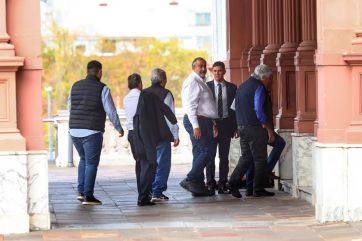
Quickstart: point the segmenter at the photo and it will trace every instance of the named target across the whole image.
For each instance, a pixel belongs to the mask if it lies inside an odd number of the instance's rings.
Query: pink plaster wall
[[[41,79],[42,64],[41,66],[41,49],[40,45],[41,41],[40,22],[40,0],[28,0],[24,1],[12,0],[7,0],[6,4],[7,10],[7,31],[10,36],[10,41],[15,47],[15,51],[17,56],[25,57],[24,67],[17,72],[17,78],[16,82],[17,88],[17,104],[18,126],[21,133],[26,139],[26,144],[27,150],[44,150],[42,120]]]
[[[318,47],[316,57],[318,79],[317,83],[318,97],[318,120],[319,124],[317,134],[318,141],[324,143],[362,143],[362,122],[360,122],[362,114],[362,108],[358,108],[362,103],[361,98],[362,82],[359,78],[361,71],[356,72],[357,69],[361,70],[362,58],[351,65],[344,60],[343,53],[349,54],[353,53],[354,48],[352,42],[355,37],[355,31],[361,28],[362,3],[358,0],[341,1],[335,0],[317,0],[317,31]],[[353,129],[353,137],[350,136],[351,128]],[[353,108],[354,104],[357,103],[357,108]],[[356,95],[355,91],[359,92]]]

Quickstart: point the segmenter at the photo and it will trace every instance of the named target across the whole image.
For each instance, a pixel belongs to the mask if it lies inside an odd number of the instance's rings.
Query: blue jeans
[[[267,159],[267,164],[266,169],[267,173],[271,173],[274,168],[276,164],[279,159],[282,152],[286,144],[284,140],[281,136],[276,133],[274,133],[275,135],[275,139],[274,143],[270,144],[269,145],[273,147],[273,148],[269,155]],[[246,174],[246,187],[248,190],[252,190],[253,188],[254,169],[254,165],[252,165],[248,170]]]
[[[198,183],[204,183],[204,169],[208,163],[212,158],[213,144],[214,140],[213,139],[213,124],[211,119],[207,118],[198,118],[199,126],[201,130],[201,139],[195,139],[193,132],[193,128],[186,114],[184,117],[183,123],[186,130],[189,133],[192,144],[192,151],[193,155],[192,168],[188,174],[187,173],[187,178],[191,181]]]
[[[157,150],[157,168],[156,172],[155,179],[152,185],[152,190],[153,196],[158,197],[160,197],[163,191],[166,191],[167,187],[167,183],[171,167],[171,143],[167,141],[166,141],[158,143],[156,148]]]
[[[83,137],[73,137],[72,135],[72,140],[75,146],[80,157],[80,160],[78,168],[78,192],[82,193],[86,196],[89,197],[93,196],[96,176],[101,154],[103,138],[103,133],[99,132],[100,133],[93,134],[89,136]]]

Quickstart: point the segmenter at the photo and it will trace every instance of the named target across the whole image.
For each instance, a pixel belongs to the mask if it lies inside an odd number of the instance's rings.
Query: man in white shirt
[[[128,140],[130,144],[132,153],[136,159],[135,149],[135,145],[133,137],[134,133],[133,118],[136,112],[138,103],[142,88],[143,88],[142,83],[141,77],[138,73],[134,73],[128,77],[128,86],[130,90],[128,94],[124,97],[123,104],[126,117],[126,125],[128,132]],[[151,201],[150,194],[155,173],[156,169],[156,165],[151,162],[141,159],[143,160],[136,160],[136,173],[138,194],[138,199],[137,206],[150,206],[156,204]]]
[[[185,179],[179,183],[181,186],[192,193],[195,196],[210,196],[215,194],[215,190],[208,190],[205,185],[204,180],[204,175],[203,171],[212,155],[213,138],[217,136],[217,131],[214,120],[217,118],[217,111],[216,104],[211,91],[205,81],[205,76],[207,71],[206,60],[200,57],[196,57],[192,63],[192,72],[183,83],[181,95],[183,108],[185,112],[183,123],[186,130],[189,133],[193,148],[193,157],[192,168]]]

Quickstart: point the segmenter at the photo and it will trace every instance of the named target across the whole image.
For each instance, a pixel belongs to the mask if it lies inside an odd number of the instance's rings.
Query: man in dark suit
[[[209,189],[218,189],[218,194],[230,194],[230,191],[227,186],[229,167],[229,158],[228,160],[231,138],[235,136],[237,128],[235,113],[230,107],[234,99],[237,87],[233,84],[225,80],[224,76],[226,72],[224,62],[216,61],[212,67],[212,72],[214,80],[207,82],[207,84],[211,90],[215,99],[217,108],[218,118],[216,124],[219,131],[219,135],[215,139],[212,152],[212,160],[210,160],[206,167],[206,175],[207,181],[206,183]],[[219,149],[219,180],[216,184],[215,175],[215,160],[217,145]]]

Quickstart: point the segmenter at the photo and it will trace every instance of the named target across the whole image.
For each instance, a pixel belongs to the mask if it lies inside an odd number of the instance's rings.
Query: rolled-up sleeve
[[[267,116],[265,112],[263,107],[264,105],[266,95],[265,90],[266,89],[262,86],[260,86],[256,89],[254,97],[254,109],[256,113],[256,115],[258,119],[263,125],[267,123]]]
[[[102,91],[102,99],[103,107],[113,125],[115,129],[119,132],[121,132],[123,129],[120,123],[119,117],[112,98],[109,88],[106,86],[105,86]]]
[[[188,118],[194,129],[199,128],[199,124],[197,118],[197,111],[201,92],[201,88],[200,87],[196,81],[191,81],[187,87],[186,92],[187,90],[186,103],[186,112],[188,116]]]

